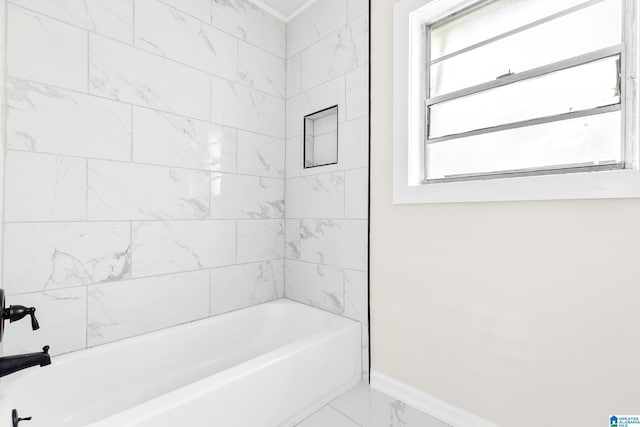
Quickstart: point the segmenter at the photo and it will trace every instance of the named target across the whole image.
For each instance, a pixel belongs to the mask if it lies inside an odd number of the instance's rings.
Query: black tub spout
[[[49,350],[49,346],[44,346],[42,352],[10,356],[0,358],[0,378],[28,368],[36,366],[44,367],[51,364],[51,360],[48,352]]]

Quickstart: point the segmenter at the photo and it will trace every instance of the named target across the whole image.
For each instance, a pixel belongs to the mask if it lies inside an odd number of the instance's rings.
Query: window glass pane
[[[559,18],[450,58],[431,66],[431,79],[430,96],[436,96],[496,79],[499,76],[511,73],[517,73],[621,43],[622,10],[620,0],[608,0],[563,17]]]
[[[439,179],[457,175],[477,174],[575,164],[621,162],[621,112],[612,112],[597,115],[492,133],[434,143],[427,145],[427,179]]]
[[[616,56],[504,86],[434,105],[430,107],[430,129],[429,138],[434,138],[487,128],[499,125],[584,110],[619,103],[620,99],[617,87],[618,76]]]
[[[585,0],[490,0],[486,5],[447,21],[438,26],[434,26],[432,30],[432,59],[447,55],[474,44],[491,38],[549,16],[585,2]]]

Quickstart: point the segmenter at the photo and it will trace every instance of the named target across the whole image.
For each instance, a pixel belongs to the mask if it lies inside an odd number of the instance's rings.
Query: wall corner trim
[[[386,375],[376,371],[371,371],[371,388],[386,394],[447,423],[455,427],[499,427],[499,426],[484,419],[463,409],[450,404],[415,388]]]

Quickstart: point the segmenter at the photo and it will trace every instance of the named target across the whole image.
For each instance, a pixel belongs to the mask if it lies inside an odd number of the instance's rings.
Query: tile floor
[[[361,383],[297,425],[297,427],[450,427],[449,425],[393,398],[369,388],[367,384]]]

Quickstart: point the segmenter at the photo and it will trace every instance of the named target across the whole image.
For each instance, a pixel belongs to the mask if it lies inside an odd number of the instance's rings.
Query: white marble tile
[[[367,168],[345,171],[345,214],[346,218],[355,219],[368,219],[368,178],[368,170]]]
[[[347,0],[322,0],[315,3],[287,24],[287,57],[291,57],[306,48],[312,45],[331,33],[343,27],[347,24]]]
[[[341,269],[315,264],[286,259],[285,262],[285,297],[318,308],[338,314],[342,314],[344,310],[344,296],[343,273]]]
[[[9,75],[81,91],[87,91],[87,35],[86,31],[27,10],[9,4],[8,12],[7,65]]]
[[[344,218],[345,210],[345,196],[344,173],[339,172],[335,173],[325,174],[294,178],[287,180],[286,191],[286,218]]]
[[[235,264],[236,260],[236,221],[223,221],[162,221],[134,222],[132,230],[133,241],[132,248],[132,274],[133,278],[202,269]]]
[[[325,406],[320,410],[297,425],[299,427],[362,427],[338,411],[329,406]]]
[[[369,111],[369,66],[363,66],[351,72],[346,75],[346,119],[350,120],[368,115]]]
[[[288,59],[286,63],[286,97],[289,98],[294,96],[300,93],[301,88],[300,61],[300,55],[298,54]]]
[[[331,402],[330,406],[346,415],[360,425],[368,427],[450,427],[446,423],[417,410],[400,401],[378,392],[370,389],[368,385],[363,383]]]
[[[362,324],[361,352],[362,360],[361,366],[362,368],[362,381],[369,385],[370,379],[370,365],[369,354],[370,350],[369,341],[369,325],[365,324]]]
[[[209,270],[193,272],[90,286],[88,292],[88,345],[93,346],[189,322],[207,317],[209,312]]]
[[[303,164],[303,157],[302,153],[303,147],[302,136],[297,136],[286,140],[286,172],[285,174],[287,178],[292,178],[300,176]]]
[[[369,11],[369,0],[348,0],[348,21],[350,22],[364,14]]]
[[[7,82],[8,117],[7,122],[7,148],[48,153],[117,160],[129,160],[131,155],[131,107],[117,102],[17,79],[9,78]]]
[[[285,178],[285,145],[283,140],[262,135],[243,131],[238,131],[238,137],[237,148],[238,172],[244,174],[270,177],[281,178]]]
[[[238,72],[238,40],[231,36],[209,25],[157,0],[136,0],[135,29],[135,46],[216,75],[229,79],[236,79]]]
[[[301,53],[301,82],[302,90],[306,90],[368,63],[368,16],[364,15],[341,29],[324,38]]]
[[[244,263],[275,259],[284,257],[284,220],[239,220],[237,226],[237,251],[239,263]]]
[[[367,168],[369,161],[368,157],[369,149],[369,124],[368,117],[361,117],[361,118],[345,122],[340,124],[339,139],[339,160],[338,169],[344,169]]]
[[[367,220],[303,220],[301,224],[300,239],[300,260],[363,271],[367,270]]]
[[[345,305],[344,312],[345,316],[362,323],[368,323],[368,278],[366,272],[351,270],[344,270]]]
[[[284,297],[284,260],[274,260],[265,262],[232,266],[213,269],[211,273],[211,316],[275,300]]]
[[[212,19],[213,25],[245,41],[285,59],[286,53],[286,24],[282,21],[269,14],[248,0],[212,0]]]
[[[182,169],[94,160],[90,160],[88,168],[89,172],[88,187],[88,219],[93,220],[110,220],[114,219],[135,220],[158,219],[203,219],[209,217],[209,173]]]
[[[86,347],[86,286],[74,288],[18,295],[7,297],[6,305],[22,305],[36,308],[36,316],[41,328],[33,332],[28,316],[19,322],[10,324],[6,322],[6,329],[3,342],[3,350],[5,355],[29,353],[40,351],[44,345],[50,345],[50,355],[56,355],[81,349]]]
[[[285,101],[280,98],[264,93],[230,81],[212,77],[211,86],[212,114],[211,121],[224,125],[280,138],[284,138],[285,126]]]
[[[285,219],[285,257],[289,259],[300,259],[301,230],[301,226],[302,220],[292,219]]]
[[[162,0],[164,3],[172,6],[187,13],[192,16],[210,24],[211,20],[211,0]]]
[[[146,106],[195,118],[208,120],[210,115],[209,94],[210,84],[208,75],[202,72],[130,46],[116,42],[94,34],[90,34],[89,89],[90,93],[142,106]]]
[[[133,160],[137,162],[214,171],[235,172],[237,160],[236,147],[236,130],[231,128],[161,112],[138,107],[134,107],[133,150]]]
[[[216,219],[251,218],[256,219],[283,218],[284,213],[284,180],[280,179],[221,173],[211,173],[211,218]]]
[[[83,28],[124,42],[131,43],[133,36],[133,0],[13,0],[12,3],[31,9],[46,15]]]
[[[6,224],[5,229],[4,258],[4,290],[9,294],[49,290],[88,284],[126,279],[130,277],[130,224],[125,222],[75,223],[22,223]]]
[[[285,78],[285,60],[277,56],[246,43],[240,41],[238,56],[238,71],[237,80],[246,84],[253,88],[281,98],[285,98],[286,87]]]
[[[342,76],[291,98],[287,100],[286,107],[286,135],[287,139],[303,134],[303,119],[305,116],[338,104],[338,112],[339,124],[345,120],[345,77]]]
[[[6,155],[5,210],[5,221],[69,221],[86,219],[87,159],[57,156],[15,151],[8,151]]]

